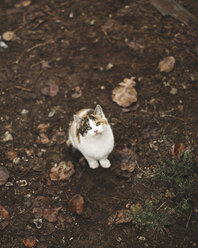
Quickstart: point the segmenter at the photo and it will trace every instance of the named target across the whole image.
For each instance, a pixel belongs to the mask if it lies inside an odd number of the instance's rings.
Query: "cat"
[[[112,165],[108,159],[109,154],[112,152],[114,145],[114,136],[111,128],[104,114],[101,106],[97,105],[94,110],[92,109],[83,109],[77,112],[73,117],[73,122],[70,124],[68,145],[72,144],[73,147],[79,150],[88,162],[90,168],[95,169],[99,167],[99,163],[104,168],[108,168]]]

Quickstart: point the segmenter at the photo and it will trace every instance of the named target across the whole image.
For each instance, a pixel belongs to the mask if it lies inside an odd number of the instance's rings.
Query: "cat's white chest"
[[[98,135],[98,137],[90,138],[88,139],[84,138],[83,137],[79,146],[79,149],[83,154],[86,158],[86,156],[94,158],[97,160],[103,159],[105,157],[113,150],[114,144],[114,138],[111,129],[108,130],[108,131],[101,135]]]

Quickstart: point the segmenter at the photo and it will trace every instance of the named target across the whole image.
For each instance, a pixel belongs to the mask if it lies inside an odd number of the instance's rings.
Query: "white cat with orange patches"
[[[114,138],[112,130],[106,118],[100,105],[97,105],[95,110],[91,109],[83,109],[77,112],[77,114],[73,116],[73,121],[70,126],[69,131],[69,144],[72,144],[74,148],[78,149],[81,152],[88,162],[90,168],[94,169],[98,168],[99,164],[104,168],[108,168],[112,165],[108,159],[109,154],[112,152],[114,145]]]

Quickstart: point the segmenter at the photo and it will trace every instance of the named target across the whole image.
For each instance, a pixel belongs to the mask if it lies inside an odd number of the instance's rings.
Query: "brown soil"
[[[155,199],[160,195],[164,198],[164,192],[144,171],[148,170],[152,173],[159,160],[164,160],[167,154],[162,136],[174,143],[188,143],[194,156],[198,154],[198,120],[197,116],[198,96],[198,47],[197,32],[169,16],[163,17],[147,0],[137,1],[103,0],[99,1],[61,0],[32,0],[31,4],[25,7],[15,7],[23,1],[5,0],[0,2],[0,34],[14,30],[17,39],[6,42],[9,48],[0,48],[0,138],[7,130],[13,137],[13,141],[6,142],[0,141],[0,164],[8,169],[10,176],[7,184],[0,186],[0,204],[8,210],[10,217],[10,224],[0,232],[0,248],[24,247],[22,240],[27,236],[35,235],[37,239],[37,247],[99,248],[164,247],[198,247],[194,212],[183,218],[178,218],[162,232],[147,234],[137,229],[134,223],[107,225],[108,219],[116,210],[125,208],[127,203],[139,203],[143,206],[148,199]],[[89,169],[87,165],[79,164],[79,154],[71,154],[64,143],[49,145],[35,144],[39,133],[37,126],[42,123],[49,123],[47,134],[50,139],[56,130],[62,130],[66,133],[74,112],[82,108],[94,107],[97,103],[101,104],[112,125],[115,137],[116,145],[125,144],[130,145],[138,156],[138,166],[129,180],[118,175],[119,163],[112,152],[111,159],[112,167],[106,170],[101,168],[94,170]],[[111,92],[125,77],[136,76],[139,109],[126,113],[112,101]],[[32,212],[34,199],[38,196],[50,196],[53,207],[62,207],[59,212],[58,221],[51,223],[44,219],[40,229],[33,223],[35,218]],[[63,160],[71,160],[75,167],[75,172],[70,181],[51,182],[49,178],[50,167]],[[85,202],[83,214],[79,216],[71,213],[68,207],[68,201],[76,194],[82,195]],[[170,55],[176,59],[175,68],[169,73],[161,72],[157,69],[159,61]],[[52,79],[59,87],[59,92],[54,97],[42,95],[41,90]],[[194,0],[177,1],[196,16],[198,11],[198,2]],[[82,96],[73,100],[71,96],[76,85],[82,88]],[[9,159],[7,152],[15,150],[20,160],[14,162]],[[170,94],[171,88],[177,88],[178,92],[174,95]],[[27,185],[22,187],[19,180],[27,180]],[[109,63],[114,64],[110,70],[106,69]],[[32,151],[31,155],[27,154],[27,150]]]

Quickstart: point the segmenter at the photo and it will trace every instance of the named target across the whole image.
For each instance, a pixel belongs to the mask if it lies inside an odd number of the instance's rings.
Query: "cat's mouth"
[[[95,133],[95,136],[99,136],[103,133]]]

